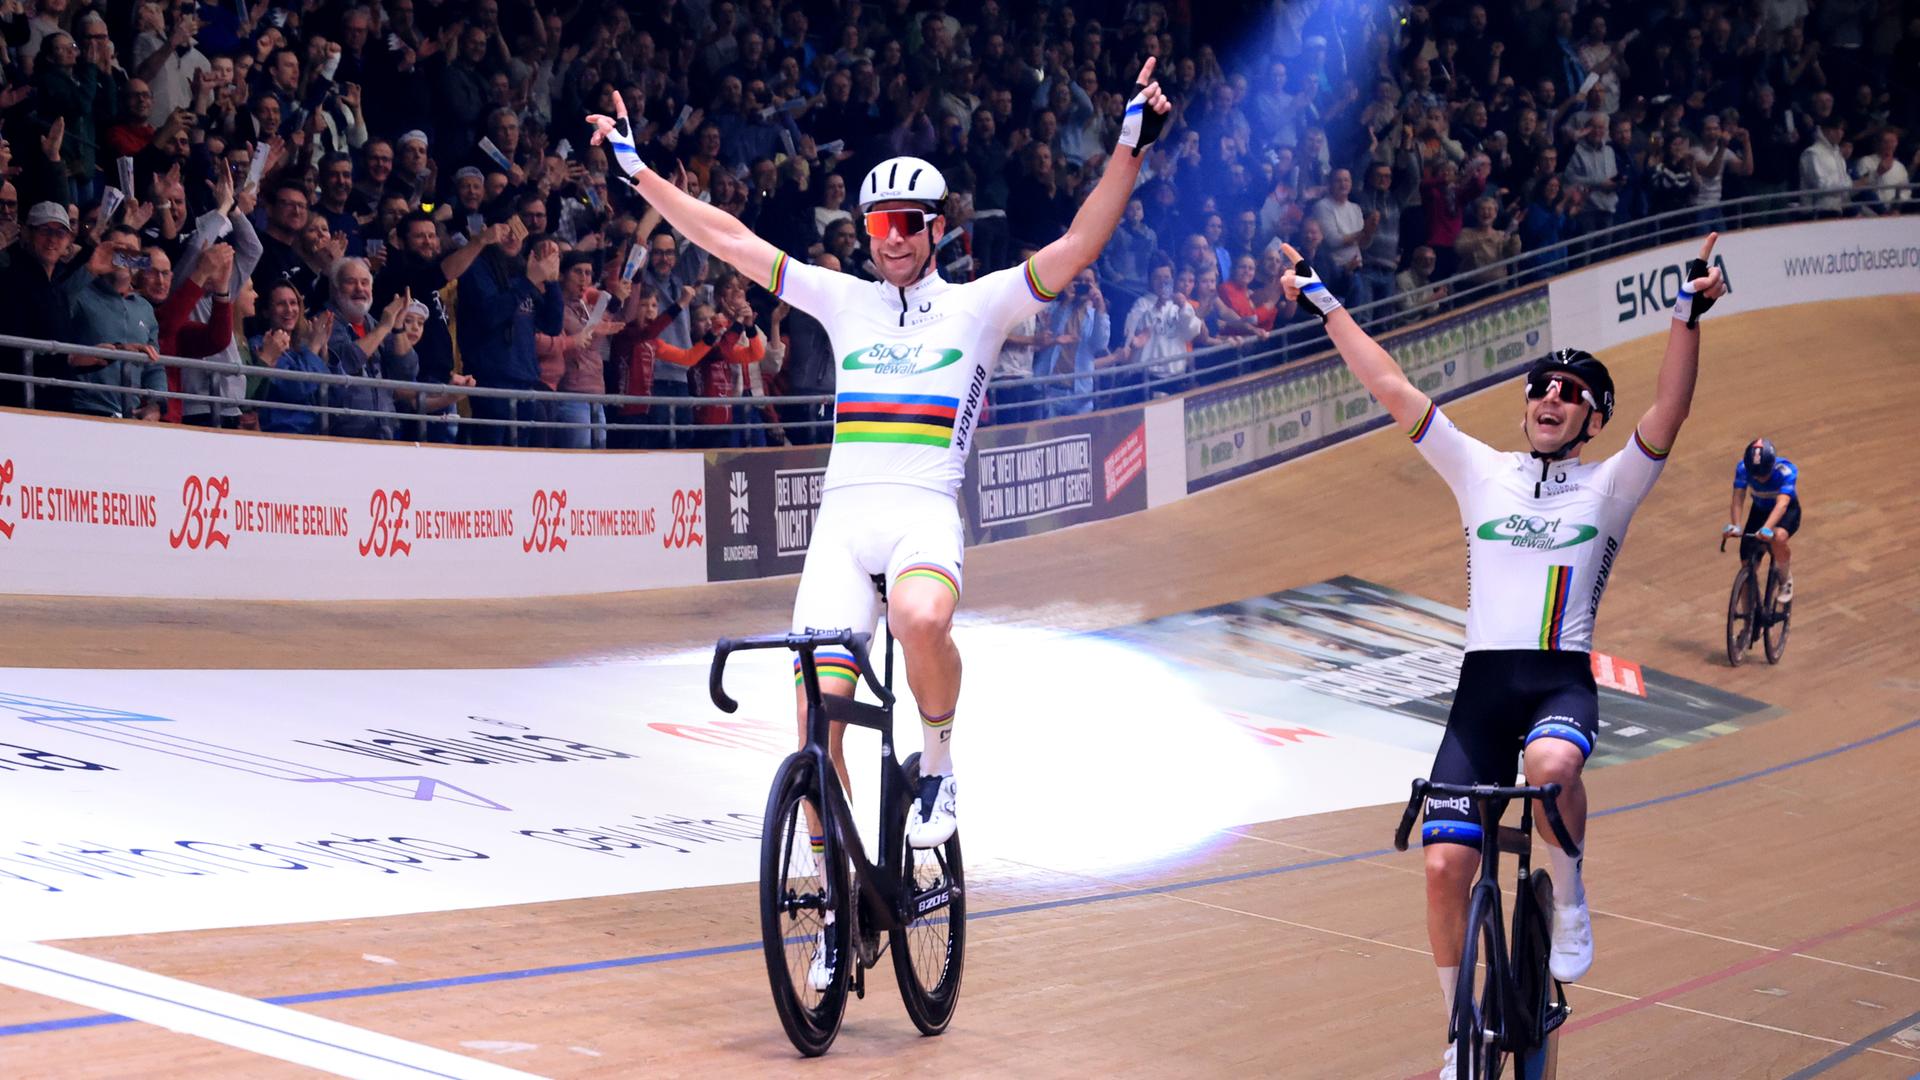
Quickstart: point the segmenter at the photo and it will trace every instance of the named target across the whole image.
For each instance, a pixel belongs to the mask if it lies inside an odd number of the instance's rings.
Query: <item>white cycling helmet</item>
[[[860,188],[859,205],[863,213],[879,202],[894,200],[910,200],[925,203],[937,210],[948,193],[946,181],[938,169],[924,159],[908,156],[899,156],[883,161],[868,173]]]

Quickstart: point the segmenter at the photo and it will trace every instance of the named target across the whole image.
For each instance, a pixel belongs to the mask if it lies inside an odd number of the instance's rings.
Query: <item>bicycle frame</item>
[[[817,809],[823,830],[831,830],[840,850],[846,853],[860,885],[862,916],[869,931],[901,930],[914,916],[915,899],[903,885],[904,821],[913,796],[894,748],[892,682],[894,643],[889,630],[886,637],[884,681],[876,676],[869,656],[870,634],[808,628],[804,633],[723,639],[717,642],[709,680],[710,697],[723,712],[734,713],[739,704],[723,690],[723,673],[728,656],[734,652],[761,649],[786,649],[799,653],[807,705],[807,739],[798,753],[811,757],[819,781]],[[829,752],[829,725],[834,721],[875,729],[880,735],[880,858],[877,864],[868,858]],[[861,676],[881,703],[877,705],[823,692],[814,657],[817,649],[834,645],[851,651]]]
[[[1738,551],[1743,567],[1750,571],[1757,601],[1754,607],[1755,630],[1761,630],[1781,621],[1781,617],[1768,598],[1767,580],[1760,575],[1761,562],[1766,561],[1769,578],[1774,573],[1771,548],[1757,533],[1744,532],[1738,534],[1741,544]],[[1724,554],[1728,540],[1733,538],[1733,534],[1722,534],[1720,549]]]
[[[1534,1003],[1523,1001],[1510,957],[1528,919],[1542,918],[1530,884],[1534,801],[1539,801],[1555,840],[1570,856],[1579,854],[1556,805],[1562,787],[1556,783],[1534,786],[1452,785],[1416,779],[1405,811],[1395,834],[1395,849],[1405,852],[1413,826],[1429,794],[1470,798],[1482,823],[1480,874],[1468,896],[1468,912],[1483,903],[1492,913],[1490,924],[1493,940],[1484,959],[1502,1004],[1501,1015],[1484,1019],[1498,1024],[1500,1045],[1516,1057],[1516,1074],[1524,1079],[1535,1066],[1533,1055],[1545,1045],[1547,1034],[1564,1022],[1567,1014],[1564,992],[1555,986],[1556,1001],[1544,1015],[1533,1015]],[[1503,907],[1498,868],[1502,850],[1517,856],[1519,870],[1511,935]],[[1515,799],[1523,801],[1519,828],[1508,829],[1498,823],[1506,802]],[[1459,1039],[1458,1012],[1450,1020],[1449,1040]],[[1471,1002],[1461,1002],[1456,1007],[1471,1007]]]

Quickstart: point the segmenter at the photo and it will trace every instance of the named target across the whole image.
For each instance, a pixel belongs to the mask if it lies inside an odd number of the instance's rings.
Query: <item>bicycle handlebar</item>
[[[720,639],[716,644],[709,679],[710,695],[716,707],[729,714],[737,711],[738,703],[723,690],[723,673],[728,656],[733,652],[775,648],[806,651],[826,646],[844,646],[852,653],[859,670],[869,686],[885,707],[891,709],[894,703],[893,694],[876,678],[869,657],[870,634],[843,629],[826,631],[809,629],[805,632]]]
[[[1556,783],[1534,786],[1502,787],[1490,785],[1456,785],[1432,782],[1423,778],[1413,780],[1412,793],[1395,834],[1394,847],[1401,852],[1407,849],[1411,830],[1419,814],[1423,800],[1430,793],[1452,796],[1463,796],[1476,801],[1494,799],[1534,799],[1540,802],[1555,839],[1568,855],[1577,858],[1580,852],[1567,830],[1557,806],[1557,798],[1563,789]]]

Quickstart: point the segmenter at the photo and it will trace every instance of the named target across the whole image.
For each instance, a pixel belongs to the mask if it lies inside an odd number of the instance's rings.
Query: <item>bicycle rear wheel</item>
[[[1729,601],[1726,635],[1727,656],[1731,665],[1737,667],[1742,663],[1754,637],[1755,613],[1758,602],[1751,565],[1743,563],[1735,578]]]
[[[852,957],[847,936],[851,921],[851,900],[843,857],[831,829],[827,829],[824,857],[816,857],[811,851],[804,806],[816,799],[817,769],[812,758],[798,752],[787,758],[776,773],[763,823],[760,876],[760,908],[766,964],[776,1010],[793,1045],[805,1056],[822,1055],[836,1038],[845,1010]],[[816,953],[825,948],[831,975],[823,989],[814,987],[812,975]]]
[[[1498,1080],[1505,1068],[1506,1054],[1504,1025],[1508,1006],[1503,993],[1501,929],[1493,890],[1476,888],[1473,894],[1456,990],[1452,1036],[1456,1044],[1456,1080]]]
[[[1767,582],[1765,610],[1769,616],[1762,632],[1765,655],[1770,664],[1777,664],[1784,653],[1790,626],[1790,615],[1791,603],[1782,604],[1776,599],[1781,583],[1778,573],[1770,569]]]
[[[964,957],[966,901],[960,840],[957,833],[939,848],[915,849],[906,842],[904,827],[899,832],[903,849],[902,864],[909,916],[903,928],[890,931],[890,941],[897,982],[910,1019],[924,1035],[938,1035],[946,1029],[957,1006]],[[903,763],[910,784],[919,780],[917,753]]]

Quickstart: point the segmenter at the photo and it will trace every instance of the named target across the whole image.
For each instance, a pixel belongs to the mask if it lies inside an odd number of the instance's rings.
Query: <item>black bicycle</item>
[[[1548,871],[1531,869],[1533,802],[1540,802],[1555,838],[1570,855],[1579,855],[1557,809],[1558,784],[1513,787],[1441,784],[1418,778],[1394,838],[1395,849],[1403,851],[1424,802],[1430,796],[1465,800],[1476,809],[1482,828],[1480,877],[1473,888],[1448,1039],[1456,1045],[1457,1080],[1498,1080],[1511,1054],[1518,1080],[1547,1076],[1551,1066],[1547,1060],[1548,1036],[1566,1020],[1570,1012],[1561,985],[1550,976],[1552,885]],[[1501,915],[1502,895],[1498,877],[1499,855],[1503,851],[1517,856],[1519,875],[1511,927],[1511,947]],[[1508,800],[1523,800],[1519,828],[1502,827],[1499,822]]]
[[[1740,666],[1756,639],[1763,642],[1765,655],[1769,664],[1777,664],[1784,653],[1790,626],[1791,602],[1779,602],[1778,594],[1783,582],[1773,565],[1770,545],[1753,533],[1739,533],[1741,566],[1736,573],[1728,605],[1726,637],[1727,655],[1731,666]],[[1723,533],[1719,550],[1724,551],[1732,533]]]
[[[753,648],[797,651],[808,705],[806,746],[784,760],[775,774],[763,823],[760,876],[760,910],[766,963],[776,1010],[793,1045],[806,1057],[824,1054],[839,1032],[849,991],[864,998],[865,976],[890,943],[896,980],[909,1017],[924,1035],[939,1035],[948,1026],[957,1004],[964,956],[966,901],[959,835],[932,849],[913,849],[906,840],[907,821],[918,779],[918,753],[899,763],[894,756],[892,717],[893,639],[887,634],[885,682],[876,678],[867,653],[871,635],[809,629],[804,633],[720,640],[709,675],[712,700],[728,714],[738,707],[721,687],[728,654]],[[827,748],[830,720],[876,729],[881,737],[879,862],[869,861]],[[815,650],[833,646],[848,648],[879,705],[821,693]],[[812,814],[825,844],[820,853],[811,851],[807,815]]]

